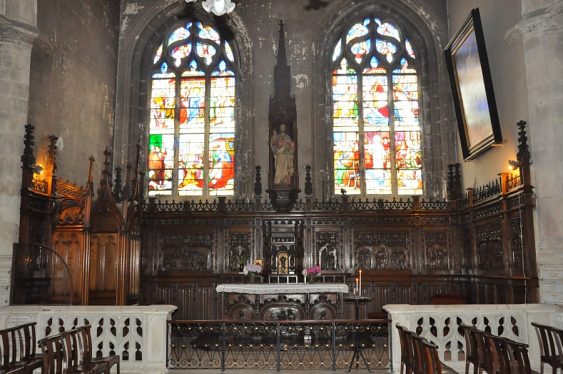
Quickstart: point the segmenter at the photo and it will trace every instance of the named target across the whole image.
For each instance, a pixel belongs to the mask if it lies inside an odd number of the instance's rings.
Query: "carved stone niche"
[[[317,249],[314,255],[314,262],[321,265],[321,269],[324,271],[341,271],[341,254],[338,249],[339,247],[339,236],[337,232],[317,232],[315,236],[315,246]]]
[[[238,272],[242,271],[245,264],[249,262],[251,255],[251,233],[245,232],[242,233],[238,232],[233,233],[229,233],[227,237],[228,249],[229,247],[226,267],[226,271],[231,272]]]
[[[300,274],[303,264],[302,238],[303,234],[303,220],[295,220],[279,221],[275,220],[273,221],[264,222],[264,235],[265,233],[264,248],[265,274]]]

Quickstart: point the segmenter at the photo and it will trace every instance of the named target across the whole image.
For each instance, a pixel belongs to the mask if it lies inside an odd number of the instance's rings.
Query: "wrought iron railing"
[[[389,322],[384,320],[269,321],[246,321],[217,320],[213,321],[168,321],[168,339],[167,368],[172,369],[261,369],[265,370],[312,369],[332,370],[347,369],[352,366],[361,368],[384,369],[391,368],[389,345]]]

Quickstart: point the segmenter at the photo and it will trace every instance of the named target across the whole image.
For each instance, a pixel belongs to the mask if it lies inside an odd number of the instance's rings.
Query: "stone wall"
[[[481,185],[495,178],[498,170],[506,170],[510,159],[515,160],[516,128],[513,123],[521,119],[529,122],[528,133],[532,159],[532,183],[535,187],[537,206],[535,220],[537,257],[540,278],[541,302],[563,304],[563,250],[560,244],[563,240],[563,229],[560,223],[563,217],[560,206],[563,172],[561,140],[563,133],[560,120],[563,116],[563,36],[563,0],[522,0],[521,4],[512,0],[491,1],[481,0],[448,0],[450,19],[450,35],[453,35],[468,15],[471,8],[479,7],[481,15],[504,141],[502,147],[495,147],[470,163],[463,163],[462,172],[465,188]]]
[[[18,237],[19,221],[21,174],[21,168],[20,157],[23,151],[23,140],[24,128],[27,118],[30,66],[30,56],[33,39],[36,33],[36,0],[1,0],[0,5],[0,129],[2,135],[0,139],[0,148],[2,152],[0,159],[0,171],[2,175],[0,182],[0,255],[0,304],[7,304],[9,300],[9,290],[11,270],[12,248]]]
[[[530,127],[530,139],[532,158],[532,181],[535,186],[537,205],[536,219],[537,257],[539,267],[541,302],[563,304],[563,249],[561,245],[563,238],[561,199],[562,193],[561,180],[563,180],[562,146],[563,130],[562,124],[563,110],[563,0],[522,0],[522,21],[516,26],[516,31],[520,33],[524,46]]]
[[[103,159],[102,152],[106,146],[111,146],[114,113],[119,7],[119,1],[76,0],[37,0],[39,34],[32,51],[29,116],[29,120],[36,128],[36,147],[39,154],[38,163],[46,149],[47,135],[54,134],[59,136],[58,176],[82,184],[86,182],[88,163],[88,157],[92,155],[96,158],[95,175],[97,180]]]
[[[448,40],[445,1],[413,0],[390,1],[354,0],[333,0],[320,9],[308,9],[309,0],[280,1],[276,0],[245,0],[238,3],[235,11],[224,18],[234,32],[241,62],[238,128],[239,140],[237,166],[237,196],[249,197],[252,190],[255,164],[262,166],[263,181],[267,181],[268,151],[268,113],[269,99],[273,92],[273,70],[277,48],[279,20],[283,20],[285,24],[288,61],[293,79],[291,85],[297,104],[299,179],[303,185],[305,165],[312,165],[315,196],[321,198],[323,187],[322,176],[330,176],[332,160],[329,101],[330,97],[330,69],[328,65],[336,38],[353,21],[373,12],[385,15],[396,21],[412,40],[416,39],[422,62],[421,80],[424,126],[424,147],[426,192],[429,197],[445,197],[445,184],[446,164],[454,160],[454,133],[450,127],[451,105],[449,86],[441,50]],[[134,159],[134,145],[147,128],[147,77],[146,56],[151,54],[167,25],[177,20],[176,16],[182,12],[183,4],[177,1],[125,0],[122,7],[114,147],[115,153],[114,164],[121,165]],[[199,1],[195,9],[202,8]]]
[[[495,146],[471,161],[463,162],[461,147],[458,147],[459,160],[462,164],[463,188],[467,188],[479,186],[498,178],[498,173],[502,171],[506,172],[510,171],[508,160],[516,160],[517,144],[517,132],[516,123],[520,120],[528,120],[528,113],[523,44],[521,40],[506,37],[507,33],[521,20],[519,1],[509,0],[449,0],[448,4],[450,27],[449,32],[450,38],[458,31],[470,14],[471,9],[479,8],[495,95],[503,141],[501,145]],[[457,121],[453,120],[451,125],[456,131],[457,138]],[[531,128],[536,124],[530,123]]]

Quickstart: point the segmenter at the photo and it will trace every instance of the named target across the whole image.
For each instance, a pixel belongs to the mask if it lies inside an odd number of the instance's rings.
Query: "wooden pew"
[[[36,330],[35,332],[36,323],[34,322],[0,330],[0,373],[20,373],[24,374],[31,373],[36,369],[42,367],[42,357],[36,353],[37,346],[36,341]]]
[[[401,343],[401,374],[403,373],[403,368],[405,374],[437,374],[456,373],[454,371],[439,360],[438,347],[433,343],[419,336],[415,333],[399,325],[396,325]]]
[[[543,374],[544,370],[544,364],[549,364],[552,368],[552,372],[556,373],[558,368],[563,371],[563,330],[550,326],[534,323],[532,323],[536,330],[536,331],[540,345],[540,357],[541,361],[540,372]]]
[[[43,374],[69,374],[80,373],[95,374],[99,373],[110,374],[112,366],[116,365],[117,373],[120,374],[120,359],[117,355],[93,359],[92,354],[93,350],[90,332],[90,326],[86,325],[67,331],[65,331],[58,335],[47,337],[39,341],[43,354]]]
[[[469,364],[474,364],[474,373],[480,373],[484,370],[490,374],[531,374],[535,372],[531,370],[528,354],[528,345],[505,338],[493,335],[484,331],[480,330],[475,327],[461,324],[460,326],[463,330],[466,342],[466,374],[469,372]]]

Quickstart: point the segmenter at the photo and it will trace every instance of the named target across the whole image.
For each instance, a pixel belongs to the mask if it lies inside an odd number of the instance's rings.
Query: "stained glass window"
[[[421,127],[419,113],[419,81],[415,48],[396,24],[372,16],[352,25],[336,42],[332,55],[332,117],[334,188],[337,193],[344,189],[348,194],[365,195],[422,195],[422,182]]]
[[[197,196],[234,195],[235,154],[234,150],[235,128],[235,73],[233,49],[215,28],[194,19],[176,25],[154,52],[150,88],[148,160],[148,196],[164,195]]]

